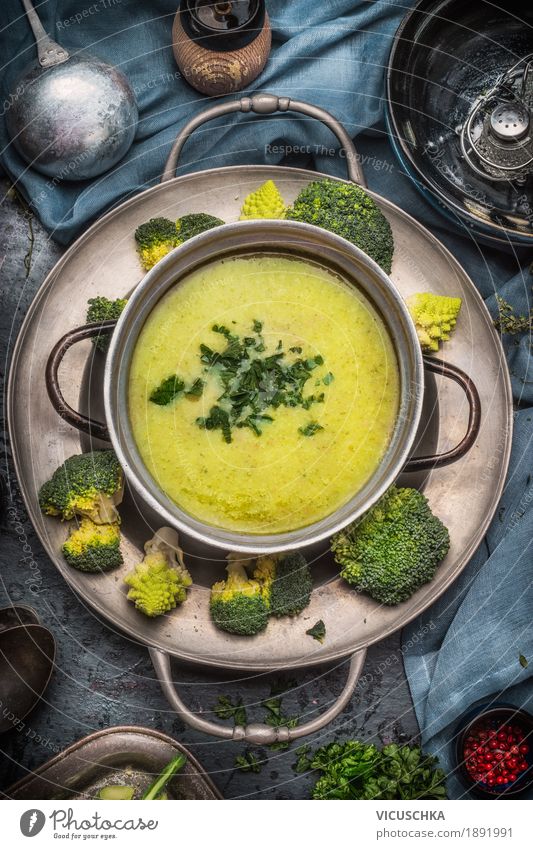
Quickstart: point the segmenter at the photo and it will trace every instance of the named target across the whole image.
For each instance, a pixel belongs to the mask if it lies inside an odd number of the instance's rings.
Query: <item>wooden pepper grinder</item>
[[[271,45],[271,30],[264,0],[226,0],[220,3],[209,0],[182,0],[173,24],[173,50],[178,67],[188,83],[203,94],[218,96],[241,90],[249,84],[261,73],[269,56]]]

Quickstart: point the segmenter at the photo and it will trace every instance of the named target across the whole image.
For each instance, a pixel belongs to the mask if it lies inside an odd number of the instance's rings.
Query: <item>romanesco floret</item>
[[[64,520],[72,519],[75,515],[86,516],[99,525],[120,522],[117,506],[122,502],[124,483],[123,473],[115,453],[111,450],[102,450],[72,456],[61,465],[41,488],[39,494],[39,504],[44,515],[57,516]]]
[[[188,587],[192,585],[192,579],[184,564],[183,553],[179,546],[178,534],[172,528],[162,528],[144,545],[145,553],[143,561],[134,568],[124,579],[125,584],[130,587],[127,596],[139,611],[150,617],[157,617],[171,610],[185,601]]]
[[[123,560],[120,548],[120,529],[118,524],[96,524],[87,518],[83,518],[78,527],[72,531],[62,548],[63,554],[68,564],[80,571],[90,573],[104,572],[120,566]]]
[[[247,196],[243,203],[239,220],[260,219],[284,219],[286,211],[286,205],[276,185],[272,180],[268,180],[258,189]]]
[[[427,500],[421,492],[411,488],[399,488],[392,486],[378,502],[361,518],[333,537],[331,548],[341,568],[341,576],[358,591],[365,592],[383,604],[393,605],[406,600],[424,584],[432,580],[439,562],[446,556],[450,544],[448,531],[442,522],[432,513]]]
[[[410,313],[416,327],[417,333],[423,351],[438,351],[440,342],[449,340],[456,323],[462,302],[460,297],[443,296],[430,293],[419,293],[407,297],[406,302]]]

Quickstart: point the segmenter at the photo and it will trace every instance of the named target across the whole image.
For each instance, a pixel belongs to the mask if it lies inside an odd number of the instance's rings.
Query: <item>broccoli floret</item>
[[[134,602],[137,609],[149,617],[161,616],[185,601],[187,588],[192,585],[192,579],[184,563],[182,550],[179,546],[178,534],[172,528],[162,528],[144,545],[145,553],[144,560],[133,569],[123,580],[130,588],[127,594],[128,599]]]
[[[265,629],[268,621],[269,609],[260,582],[249,578],[244,567],[244,561],[230,559],[227,568],[227,579],[214,584],[211,590],[210,607],[211,616],[215,626],[221,630],[234,634],[249,636],[256,634]]]
[[[120,548],[120,529],[118,524],[95,524],[91,519],[83,518],[79,526],[73,530],[62,548],[63,554],[68,564],[80,571],[93,573],[108,571],[121,565],[123,560]]]
[[[300,553],[296,552],[285,555],[259,557],[257,561],[253,576],[263,587],[265,596],[268,601],[270,614],[278,617],[299,614],[309,603],[312,590],[312,579],[310,570],[304,557]]]
[[[176,228],[180,242],[184,242],[193,237],[205,231],[224,224],[224,221],[214,216],[204,213],[192,213],[179,218],[176,223]]]
[[[427,500],[423,494],[413,488],[398,488],[393,486],[385,494],[365,515],[333,538],[332,547],[336,560],[341,566],[341,576],[359,591],[366,592],[376,600],[387,605],[394,605],[406,600],[424,584],[432,580],[439,562],[446,556],[450,544],[448,531],[442,522],[432,514]]]
[[[391,269],[394,246],[392,231],[389,223],[373,199],[360,186],[335,181],[328,179],[312,182],[303,189],[296,199],[292,208],[287,211],[286,217],[292,220],[316,225],[343,237],[354,244],[376,261],[388,275]]]
[[[107,785],[100,789],[96,798],[99,800],[132,800],[135,793],[135,789],[133,786],[121,785]]]
[[[122,471],[115,453],[111,450],[101,450],[72,456],[61,465],[41,488],[39,494],[40,508],[45,515],[56,516],[66,520],[71,519],[76,515],[87,517],[97,524],[115,523],[120,521],[117,508],[123,497],[124,480]]]
[[[161,259],[182,241],[178,233],[175,222],[159,216],[139,226],[135,232],[135,237],[142,266],[145,270],[149,270]]]
[[[87,323],[101,323],[108,320],[118,319],[126,305],[128,299],[122,298],[111,300],[104,296],[98,296],[88,300],[88,308],[86,316]],[[107,352],[111,338],[111,333],[107,332],[93,338],[92,341],[96,348],[103,352]]]
[[[284,219],[286,211],[286,205],[276,185],[272,180],[268,180],[258,189],[247,196],[243,203],[239,220],[258,219]]]
[[[409,296],[406,301],[409,311],[416,327],[417,333],[422,349],[426,351],[438,351],[440,341],[446,341],[450,339],[450,334],[455,326],[462,302],[460,297],[443,296],[430,293],[419,293]]]

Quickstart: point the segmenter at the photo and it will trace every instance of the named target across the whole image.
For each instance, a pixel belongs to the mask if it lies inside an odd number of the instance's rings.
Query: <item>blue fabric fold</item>
[[[501,506],[480,549],[454,585],[435,605],[407,629],[405,665],[426,750],[437,753],[446,771],[452,770],[452,739],[458,717],[473,701],[499,699],[533,709],[532,555],[533,523],[533,487],[530,455],[533,432],[533,372],[529,335],[519,338],[503,337],[517,411],[510,471]],[[394,31],[413,1],[330,0],[313,5],[307,0],[268,0],[273,33],[273,50],[266,68],[252,88],[310,101],[331,111],[357,140],[370,186],[421,221],[450,248],[474,280],[493,315],[497,313],[496,291],[523,312],[530,310],[532,277],[526,267],[533,257],[478,245],[467,232],[455,229],[417,193],[392,154],[383,125],[384,97],[383,75]],[[183,123],[211,103],[191,89],[179,75],[171,49],[171,26],[178,0],[97,0],[92,3],[49,0],[37,6],[48,33],[71,49],[85,49],[119,66],[131,81],[140,107],[140,122],[132,150],[114,170],[91,182],[54,184],[28,167],[8,144],[4,121],[0,120],[0,165],[31,201],[54,239],[66,244],[100,214],[125,198],[157,182],[172,143]],[[329,130],[311,119],[287,115],[264,119],[238,115],[201,129],[184,150],[178,174],[231,164],[286,162],[283,150],[288,145],[301,148],[288,162],[344,177],[345,162],[326,151],[335,145]],[[9,108],[9,92],[24,67],[36,57],[33,40],[19,0],[4,0],[2,11],[10,22],[0,30],[0,49],[7,62],[0,71],[2,114]],[[448,787],[451,798],[461,798],[465,792],[453,775]],[[409,639],[431,621],[433,625],[416,643]],[[520,653],[530,660],[525,669],[518,660]]]

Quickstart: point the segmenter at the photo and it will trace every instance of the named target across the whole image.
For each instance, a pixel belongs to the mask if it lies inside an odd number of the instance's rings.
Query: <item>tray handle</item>
[[[282,727],[276,728],[258,722],[244,726],[229,727],[206,719],[194,713],[185,705],[174,686],[171,669],[170,655],[152,647],[149,651],[156,674],[163,691],[172,708],[189,727],[216,737],[241,741],[257,745],[269,745],[279,742],[290,742],[320,730],[338,716],[348,704],[353,694],[362,670],[367,649],[361,649],[351,656],[346,684],[337,699],[324,713],[312,720],[294,728]]]
[[[179,158],[185,142],[194,131],[205,123],[224,115],[237,112],[250,113],[266,116],[279,112],[296,112],[319,120],[330,128],[339,141],[346,158],[349,180],[365,187],[366,182],[358,154],[351,138],[340,122],[324,109],[302,101],[294,100],[288,97],[264,93],[225,102],[213,106],[195,116],[182,128],[171,149],[160,182],[165,182],[175,177]]]
[[[59,382],[59,368],[66,353],[73,345],[81,341],[98,336],[105,331],[114,329],[118,320],[109,320],[100,323],[84,325],[70,331],[59,340],[51,351],[46,365],[45,376],[46,386],[49,398],[58,415],[75,428],[91,436],[106,441],[110,441],[109,431],[106,425],[87,416],[73,409],[66,401],[61,390]]]
[[[481,418],[481,404],[478,390],[469,376],[462,369],[436,358],[424,356],[424,367],[429,371],[452,380],[458,384],[466,395],[469,407],[469,418],[466,432],[462,440],[453,448],[440,454],[410,458],[402,471],[406,472],[414,472],[443,467],[461,458],[468,452],[475,442],[479,434]]]

